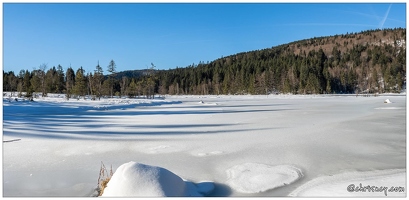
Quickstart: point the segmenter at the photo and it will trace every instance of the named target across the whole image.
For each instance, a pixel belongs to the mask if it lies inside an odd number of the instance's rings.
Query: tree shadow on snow
[[[167,115],[189,115],[209,114],[213,115],[222,114],[231,114],[261,112],[277,112],[289,109],[259,109],[253,106],[248,108],[244,105],[238,105],[237,108],[242,107],[242,109],[234,109],[236,106],[221,106],[214,109],[212,108],[194,109],[183,110],[179,106],[163,107],[155,106],[166,104],[180,104],[180,102],[155,102],[154,107],[151,104],[145,103],[149,106],[147,110],[140,106],[145,104],[119,105],[114,105],[113,108],[124,108],[117,110],[105,110],[87,105],[81,106],[69,105],[52,102],[41,102],[22,106],[17,104],[13,104],[3,107],[3,135],[36,137],[60,139],[82,139],[86,140],[91,139],[102,140],[113,139],[119,135],[173,135],[231,133],[246,131],[257,131],[266,129],[244,129],[235,123],[192,124],[155,124],[151,125],[128,122],[122,123],[121,120],[132,120],[134,116]],[[239,126],[236,128],[225,128],[230,127]]]
[[[172,130],[172,128],[166,129],[158,130],[154,128],[149,130],[139,131],[137,127],[133,129],[126,131],[115,131],[93,130],[91,129],[74,131],[76,130],[70,130],[70,126],[65,127],[59,126],[51,127],[53,126],[39,125],[30,125],[26,127],[21,127],[14,129],[9,129],[3,130],[3,135],[17,137],[32,137],[54,139],[97,140],[133,140],[132,138],[119,138],[116,136],[133,135],[153,135],[151,136],[160,135],[192,135],[207,134],[230,133],[237,133],[247,131],[254,131],[269,130],[273,128],[263,128],[243,129],[241,128],[225,130],[202,130],[207,126],[213,126],[211,125],[206,125],[201,128],[199,124],[195,130]],[[178,127],[183,127],[183,125],[175,125]],[[224,125],[216,124],[215,127]],[[187,125],[187,127],[192,127],[192,125]],[[134,139],[139,140],[141,139]]]

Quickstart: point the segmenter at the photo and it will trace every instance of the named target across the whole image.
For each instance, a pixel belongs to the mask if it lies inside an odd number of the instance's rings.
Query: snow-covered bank
[[[298,188],[317,178],[359,171],[371,172],[377,170],[398,170],[406,168],[406,96],[363,97],[347,96],[278,96],[252,96],[167,96],[164,100],[124,99],[94,101],[74,100],[66,101],[62,98],[47,98],[30,102],[3,101],[3,166],[3,196],[92,196],[95,190],[101,161],[108,165],[112,164],[115,172],[122,164],[133,161],[163,168],[192,183],[200,183],[205,180],[214,183],[214,189],[209,196],[287,196]],[[257,177],[261,171],[267,179],[254,179],[255,188],[243,189],[247,185],[237,184],[237,180]],[[293,166],[298,170],[284,170],[283,176],[276,176],[280,169],[276,166]],[[277,177],[281,180],[291,181],[280,181],[279,187],[272,187],[269,181]],[[335,190],[346,191],[347,185],[335,185]],[[292,176],[293,172],[301,172],[303,176]],[[392,103],[385,104],[384,99],[389,99]],[[389,176],[404,176],[401,173]],[[399,181],[395,186],[402,186]],[[354,197],[360,194],[351,193]],[[350,182],[356,185],[360,183]]]

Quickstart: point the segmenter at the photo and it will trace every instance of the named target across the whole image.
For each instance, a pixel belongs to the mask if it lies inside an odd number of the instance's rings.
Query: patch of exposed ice
[[[272,166],[263,164],[255,163],[245,163],[238,165],[234,166],[226,170],[228,177],[227,184],[237,191],[243,193],[258,193],[262,192],[287,185],[292,183],[303,177],[301,170],[293,166],[289,165],[282,165]]]

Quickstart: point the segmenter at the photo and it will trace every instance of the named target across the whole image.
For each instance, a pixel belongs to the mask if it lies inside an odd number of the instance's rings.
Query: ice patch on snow
[[[227,184],[237,191],[244,193],[257,193],[262,192],[287,185],[292,183],[300,179],[303,175],[300,169],[290,165],[282,165],[272,166],[263,164],[253,163],[245,163],[243,164],[234,166],[226,170],[228,177]]]
[[[211,182],[206,182],[195,184],[184,180],[175,174],[164,168],[142,164],[134,162],[130,162],[122,165],[118,168],[107,185],[102,195],[104,197],[166,197],[199,196],[208,195],[214,188],[214,184]]]

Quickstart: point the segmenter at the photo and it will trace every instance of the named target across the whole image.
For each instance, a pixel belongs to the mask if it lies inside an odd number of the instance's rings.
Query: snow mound
[[[386,103],[393,103],[388,99],[387,99],[383,102]]]
[[[244,193],[257,193],[266,191],[272,189],[290,184],[300,179],[303,175],[300,169],[290,165],[284,165],[272,166],[263,164],[253,163],[245,163],[243,164],[234,166],[226,170],[228,177],[227,184],[237,191]]]
[[[376,196],[380,197],[399,196],[403,197],[406,196],[406,169],[392,169],[390,170],[379,170],[363,172],[347,172],[329,176],[322,176],[314,179],[302,185],[288,195],[290,196],[305,197],[365,197]]]
[[[133,162],[128,162],[119,167],[109,181],[102,195],[104,197],[167,197],[198,196],[208,195],[214,188],[214,184],[211,182],[207,182],[196,184],[191,182],[187,182],[175,174],[164,168]]]

